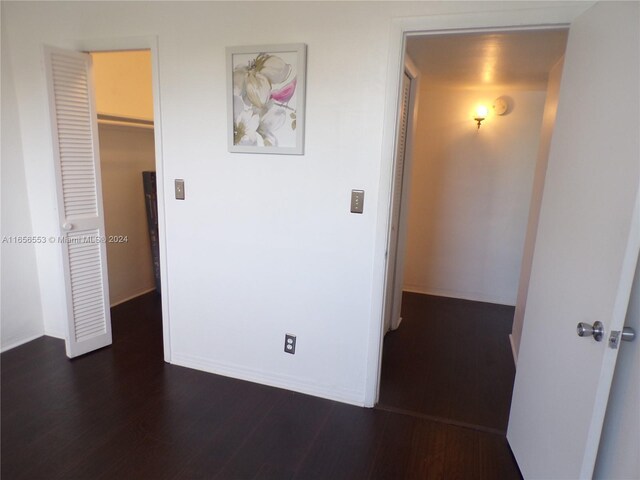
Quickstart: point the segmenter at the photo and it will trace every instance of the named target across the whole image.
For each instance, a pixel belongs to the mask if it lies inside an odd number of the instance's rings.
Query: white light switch
[[[356,213],[361,214],[363,213],[364,195],[364,190],[352,190],[351,195],[351,213]]]

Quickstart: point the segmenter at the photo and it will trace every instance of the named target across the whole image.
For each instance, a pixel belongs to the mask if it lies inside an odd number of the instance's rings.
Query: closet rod
[[[125,124],[133,126],[150,127],[154,127],[154,121],[140,118],[131,117],[115,115],[105,114],[97,114],[98,121],[106,123]]]

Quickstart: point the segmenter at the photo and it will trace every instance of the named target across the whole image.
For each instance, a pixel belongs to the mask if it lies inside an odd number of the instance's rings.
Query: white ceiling
[[[548,72],[564,53],[568,29],[528,31],[431,35],[414,36],[407,38],[407,52],[422,74],[422,79],[434,85],[467,88],[490,87],[505,87],[523,89],[546,89]]]

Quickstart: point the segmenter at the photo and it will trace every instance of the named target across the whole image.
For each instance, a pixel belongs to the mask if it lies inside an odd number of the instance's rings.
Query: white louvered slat
[[[100,243],[95,241],[99,236],[98,229],[77,234],[69,234],[68,254],[71,277],[71,285],[75,322],[76,326],[75,333],[78,342],[106,332],[106,319],[104,313],[104,291],[102,287],[102,280],[103,276],[100,251]],[[87,281],[91,282],[97,287],[89,291],[84,287]],[[80,328],[88,323],[93,327],[89,329]]]
[[[92,198],[91,196],[91,192],[87,192],[84,188],[85,187],[78,187],[80,188],[76,188],[74,193],[69,195],[70,202],[71,201],[84,201],[84,200]]]
[[[84,181],[94,179],[95,177],[94,173],[91,167],[82,162],[79,162],[73,166],[67,165],[62,171],[63,178],[69,181]],[[84,186],[88,189],[89,192],[93,189],[88,185]]]
[[[78,59],[63,55],[57,55],[52,58],[52,64],[53,68],[67,68],[65,67],[74,68],[79,68],[84,67],[84,63],[78,60]]]
[[[388,284],[392,286],[386,291],[388,308],[385,314],[385,331],[393,327],[400,315],[399,304],[397,297],[397,288],[401,288],[401,271],[403,258],[399,258],[398,251],[399,243],[401,208],[403,191],[408,123],[411,89],[411,78],[404,72],[402,84],[402,96],[400,104],[399,121],[397,136],[395,167],[392,191],[391,218],[391,228],[388,249]]]
[[[61,154],[66,157],[66,155],[72,156],[77,159],[79,155],[85,158],[93,154],[92,149],[88,145],[84,145],[81,143],[75,142],[65,141],[65,139],[61,139],[64,143],[61,145],[60,150]],[[64,168],[73,168],[75,165],[67,165],[65,161]]]
[[[83,96],[83,91],[86,91],[87,85],[80,82],[70,82],[63,77],[59,77],[57,73],[54,72],[57,81],[61,83],[57,87],[58,97],[57,101],[66,101],[73,102],[77,105],[90,105]],[[63,84],[62,82],[67,82]]]
[[[74,173],[76,172],[65,175],[62,179],[65,185],[65,187],[69,189],[67,195],[70,199],[74,193],[81,193],[82,191],[87,192],[84,194],[94,199],[94,191],[93,193],[86,184],[90,181],[95,181],[95,177],[90,174]]]
[[[65,78],[69,80],[69,83],[61,86],[61,88],[65,88],[68,85],[74,85],[78,84],[88,86],[86,80],[77,76],[75,71],[71,68],[62,67],[54,66],[54,71],[56,74],[56,78],[60,79],[61,78]]]
[[[50,97],[52,126],[57,177],[60,224],[65,226],[63,248],[68,311],[67,355],[71,358],[108,345],[112,342],[106,266],[106,247],[101,240],[104,233],[104,220],[102,214],[98,144],[97,139],[97,118],[93,99],[90,55],[47,47],[45,56]]]
[[[88,118],[88,114],[85,109],[77,105],[77,102],[73,102],[72,104],[66,105],[59,103],[58,108],[58,115],[74,115],[83,118]]]
[[[398,139],[397,164],[398,164],[394,181],[395,194],[400,198],[402,190],[402,186],[404,166],[406,145],[406,141],[409,109],[410,89],[410,81],[405,73],[403,77],[402,101]]]
[[[81,135],[83,136],[91,133],[91,130],[86,129],[82,127],[75,127],[72,129],[67,128],[61,129],[59,130],[59,134],[62,135],[69,135],[67,134],[76,135]]]
[[[72,168],[66,168],[61,172],[63,180],[67,182],[71,185],[81,183],[80,185],[75,185],[76,188],[84,188],[86,191],[91,192],[93,191],[92,187],[86,184],[88,180],[94,180],[95,178],[93,171],[92,172],[91,167],[84,164],[79,164]]]
[[[58,141],[60,156],[60,164],[63,174],[63,187],[64,211],[68,218],[86,215],[98,215],[94,154],[94,141],[90,127],[90,120],[92,115],[85,62],[55,55],[52,59],[52,77],[55,94],[56,117],[59,130]],[[74,201],[78,191],[85,193],[82,197],[82,202]],[[75,179],[72,183],[69,178]]]
[[[80,165],[76,167],[75,171],[71,171],[67,170],[63,171],[63,180],[73,186],[76,184],[75,187],[78,191],[83,190],[86,192],[92,193],[92,188],[86,185],[86,181],[94,178],[93,172],[84,165]]]
[[[77,112],[79,111],[83,111],[85,107],[84,104],[78,103],[78,101],[68,101],[62,98],[57,101],[57,106],[61,109],[59,113],[63,113],[63,110],[72,110]],[[90,131],[90,128],[85,130]]]

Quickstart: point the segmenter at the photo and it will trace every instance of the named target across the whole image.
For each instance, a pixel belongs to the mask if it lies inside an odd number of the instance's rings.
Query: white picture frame
[[[294,44],[226,47],[227,63],[228,150],[233,153],[286,154],[304,155],[305,104],[306,94],[306,44]]]

